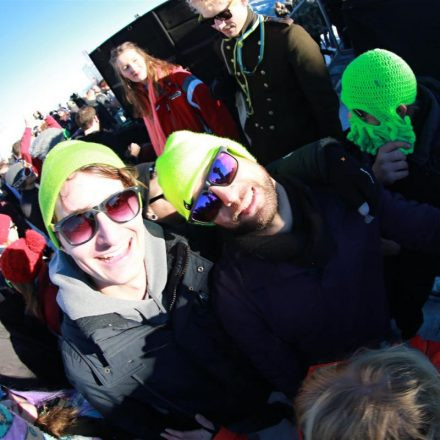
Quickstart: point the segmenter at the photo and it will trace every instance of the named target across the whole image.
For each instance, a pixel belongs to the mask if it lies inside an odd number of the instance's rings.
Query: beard
[[[278,195],[269,174],[265,173],[265,177],[263,183],[250,182],[249,185],[259,189],[261,192],[264,200],[264,204],[255,214],[252,218],[240,219],[239,215],[233,217],[233,220],[236,225],[232,231],[234,235],[255,234],[257,235],[271,225],[272,221],[273,221],[278,210]]]

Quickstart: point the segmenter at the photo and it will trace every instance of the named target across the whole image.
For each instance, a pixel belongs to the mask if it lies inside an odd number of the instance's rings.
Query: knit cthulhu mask
[[[401,105],[409,105],[415,102],[417,90],[417,83],[414,73],[405,61],[394,53],[381,49],[373,49],[359,56],[348,65],[342,77],[342,88],[341,99],[351,113],[350,130],[347,136],[349,140],[359,146],[362,151],[375,155],[380,147],[389,141],[403,141],[410,144],[411,148],[401,149],[406,155],[414,152],[415,133],[409,116],[401,117],[396,110]],[[366,122],[358,116],[354,110],[361,110],[375,117],[381,124],[373,125]]]

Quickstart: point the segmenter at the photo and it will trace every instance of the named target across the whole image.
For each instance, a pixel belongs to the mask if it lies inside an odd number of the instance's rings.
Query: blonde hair
[[[421,352],[401,346],[361,353],[345,363],[319,369],[306,379],[295,403],[299,427],[303,430],[304,440],[432,440],[440,438],[440,377],[438,371]]]
[[[112,49],[111,53],[110,62],[115,72],[123,87],[127,101],[134,106],[137,116],[151,116],[151,104],[148,97],[148,93],[141,88],[138,83],[133,82],[122,75],[117,65],[118,57],[127,50],[134,50],[143,58],[146,64],[149,79],[153,82],[153,86],[158,96],[161,92],[161,88],[159,82],[160,78],[167,75],[172,72],[177,65],[168,62],[154,57],[150,55],[136,44],[132,42],[125,42],[120,45]]]

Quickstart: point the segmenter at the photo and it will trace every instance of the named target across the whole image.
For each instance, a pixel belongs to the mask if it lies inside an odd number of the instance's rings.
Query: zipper
[[[177,297],[177,289],[179,282],[186,272],[187,268],[188,268],[189,260],[188,247],[182,243],[177,243],[177,249],[176,254],[177,252],[176,261],[178,266],[182,258],[184,258],[184,260],[179,271],[175,276],[175,281],[173,286],[171,300],[168,311],[171,311],[175,304]],[[184,253],[184,255],[181,254]]]

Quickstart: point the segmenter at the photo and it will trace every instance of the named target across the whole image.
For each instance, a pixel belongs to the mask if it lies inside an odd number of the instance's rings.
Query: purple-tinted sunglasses
[[[214,221],[220,210],[223,204],[221,200],[208,189],[212,186],[227,186],[231,184],[235,178],[238,168],[238,160],[228,152],[226,147],[220,147],[219,151],[214,159],[206,176],[204,185],[198,196],[192,204],[188,221],[192,223],[211,225]]]

